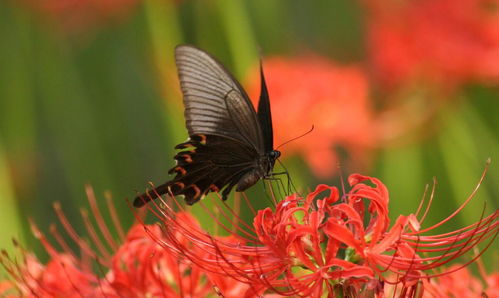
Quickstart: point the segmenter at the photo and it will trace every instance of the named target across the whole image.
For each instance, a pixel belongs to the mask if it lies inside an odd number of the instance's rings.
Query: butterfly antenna
[[[278,146],[275,150],[276,150],[281,147],[284,146],[284,145],[296,140],[300,138],[305,136],[310,133],[314,130],[314,125],[312,125],[311,129],[303,134],[297,137],[291,139],[285,142]]]

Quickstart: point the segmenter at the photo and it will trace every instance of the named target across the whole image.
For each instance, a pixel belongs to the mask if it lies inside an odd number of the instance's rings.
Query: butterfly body
[[[174,148],[182,150],[175,155],[176,166],[169,170],[169,174],[176,174],[173,179],[157,187],[151,192],[138,196],[134,201],[134,206],[140,207],[159,195],[170,192],[174,195],[183,195],[187,204],[192,205],[209,192],[221,192],[222,198],[226,199],[231,190],[235,187],[237,191],[244,191],[263,178],[269,177],[280,152],[273,149],[273,137],[269,98],[262,71],[262,89],[257,113],[244,90],[225,68],[206,52],[191,46],[184,45],[176,47],[176,60],[184,101],[186,125],[190,138]]]
[[[245,173],[239,180],[237,184],[236,191],[240,192],[245,190],[256,183],[259,179],[264,178],[268,178],[270,175],[276,160],[280,155],[279,151],[274,150],[269,152],[262,156],[257,160],[255,162],[252,169]]]

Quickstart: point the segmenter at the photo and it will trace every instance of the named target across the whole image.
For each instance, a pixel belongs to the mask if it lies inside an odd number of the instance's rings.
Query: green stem
[[[239,78],[244,78],[250,68],[254,64],[258,57],[255,38],[246,9],[242,0],[217,0],[219,12],[222,24],[226,32],[227,39],[235,67],[235,75]]]
[[[177,10],[174,1],[152,0],[146,0],[144,3],[146,17],[153,53],[153,60],[159,74],[158,84],[164,96],[167,100],[163,101],[165,110],[165,124],[172,140],[179,141],[185,139],[185,134],[183,130],[178,129],[183,121],[181,110],[181,105],[178,80],[176,76],[176,69],[174,61],[174,50],[176,46],[182,42],[182,35],[177,14]]]
[[[14,253],[14,249],[12,246],[12,238],[14,237],[23,244],[24,241],[22,220],[18,209],[18,201],[14,193],[8,168],[6,157],[3,150],[2,144],[0,141],[0,204],[2,207],[2,216],[0,216],[0,225],[2,228],[3,233],[0,233],[0,247],[6,250],[9,254]]]
[[[472,114],[468,113],[462,113],[471,109],[470,105],[464,104],[460,106],[460,110],[448,111],[444,112],[443,119],[445,126],[439,139],[439,143],[448,177],[453,193],[452,197],[455,201],[457,207],[465,200],[475,187],[481,172],[480,167],[484,165],[486,160],[489,156],[480,156],[475,143],[480,141],[475,134],[476,128],[472,128]],[[464,224],[470,224],[479,218],[483,200],[472,200],[469,205],[465,209],[460,212],[460,217]],[[486,187],[481,187],[480,192],[480,198],[490,198]]]

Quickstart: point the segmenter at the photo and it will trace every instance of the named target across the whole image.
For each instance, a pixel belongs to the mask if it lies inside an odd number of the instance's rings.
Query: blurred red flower
[[[213,292],[211,284],[207,282],[203,273],[200,268],[186,261],[183,261],[160,246],[154,239],[162,239],[162,232],[160,227],[156,225],[145,226],[138,224],[131,228],[124,242],[112,258],[112,264],[101,286],[103,294],[107,297],[142,297],[146,296],[157,297],[182,297],[187,294],[193,297],[204,297]],[[183,217],[183,221],[187,224],[197,225],[194,219],[184,214],[179,214],[179,217]]]
[[[4,281],[4,286],[0,292],[1,297],[12,295],[11,297],[19,297],[19,294],[24,297],[60,297],[63,292],[66,297],[89,297],[95,292],[95,288],[98,278],[91,273],[83,271],[78,262],[71,256],[67,254],[56,254],[51,256],[51,259],[47,265],[40,263],[36,257],[31,254],[26,254],[22,264],[16,264],[12,262],[10,267],[5,266],[8,270],[11,276],[15,279],[15,283],[9,283]],[[3,258],[1,262],[6,262]]]
[[[423,280],[425,291],[424,297],[484,297],[495,298],[499,297],[499,274],[495,273],[483,276],[485,283],[484,287],[481,281],[477,278],[473,276],[467,268],[463,268],[462,265],[453,265],[448,268],[452,273],[430,280]]]
[[[71,30],[79,30],[107,21],[118,20],[128,16],[139,0],[22,0],[27,6],[55,20],[60,25],[60,29],[64,31]]]
[[[282,148],[283,155],[302,154],[316,175],[322,177],[331,176],[335,171],[339,160],[335,151],[336,147],[343,147],[350,156],[350,160],[361,164],[367,160],[366,155],[367,149],[375,143],[376,135],[372,133],[371,127],[372,121],[371,108],[369,104],[367,79],[360,67],[354,66],[340,66],[325,58],[313,56],[290,59],[275,57],[265,59],[263,65],[271,103],[274,131],[274,145],[279,145],[304,133],[314,126],[312,134],[291,142]],[[259,71],[255,70],[250,76],[248,87],[249,94],[256,106],[260,89],[260,80]],[[311,135],[317,142],[310,141]]]
[[[62,250],[56,249],[36,226],[32,224],[34,234],[44,246],[50,257],[48,264],[44,265],[35,256],[18,246],[22,259],[20,263],[3,250],[0,262],[10,275],[11,280],[0,282],[0,296],[5,297],[170,297],[200,297],[215,296],[219,293],[229,297],[240,297],[248,290],[248,285],[239,282],[235,279],[221,275],[214,276],[200,267],[179,256],[180,252],[172,253],[161,245],[167,241],[164,236],[172,236],[163,232],[159,225],[146,225],[137,223],[131,227],[125,237],[115,211],[109,201],[110,215],[120,236],[120,241],[114,240],[98,209],[91,189],[87,189],[90,203],[97,227],[91,224],[86,212],[82,212],[91,242],[79,237],[61,210],[59,204],[55,205],[56,212],[69,237],[82,249],[78,255],[74,253],[53,225],[50,232]],[[187,213],[176,213],[177,219],[186,225],[184,229],[200,230],[197,221]],[[173,236],[178,245],[195,249],[181,233]],[[196,251],[200,257],[206,254],[202,251]]]
[[[440,84],[449,87],[472,81],[499,84],[499,0],[429,0],[407,1],[364,0],[368,10],[367,30],[368,34],[368,49],[375,77],[386,86],[395,87],[419,80]]]

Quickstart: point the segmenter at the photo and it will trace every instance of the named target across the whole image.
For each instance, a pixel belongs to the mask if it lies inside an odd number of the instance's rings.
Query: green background
[[[125,17],[107,22],[100,22],[82,30],[68,33],[59,22],[12,1],[0,1],[0,203],[2,207],[0,247],[12,251],[11,237],[19,238],[23,244],[43,256],[43,248],[31,235],[27,219],[31,218],[45,231],[57,220],[51,204],[58,200],[77,231],[85,234],[78,208],[87,206],[84,184],[92,184],[102,207],[104,191],[112,192],[115,206],[125,227],[132,223],[133,215],[125,200],[146,188],[148,180],[158,184],[168,179],[167,171],[173,165],[174,145],[187,139],[177,86],[175,91],[168,82],[173,65],[173,47],[181,43],[195,44],[216,56],[243,81],[248,69],[258,61],[258,54],[287,56],[303,48],[344,63],[366,61],[364,22],[365,13],[356,1],[236,0],[186,1],[175,3],[169,1],[147,0],[138,2]],[[374,151],[374,165],[361,173],[381,178],[391,193],[390,212],[393,221],[399,214],[408,214],[416,210],[425,188],[436,176],[438,181],[435,198],[426,226],[443,219],[468,197],[476,185],[489,157],[492,163],[486,178],[473,202],[441,231],[447,231],[477,221],[486,201],[486,215],[498,206],[499,150],[499,86],[470,85],[463,87],[435,117],[431,127],[422,127],[406,134],[408,141],[383,145]],[[312,190],[319,181],[340,186],[338,177],[320,180],[314,177],[301,159],[283,159],[298,184]],[[265,206],[261,185],[253,188],[247,193],[257,207]],[[497,261],[497,245],[486,254],[489,271]],[[207,226],[211,220],[198,206],[191,208]],[[375,106],[381,105],[373,99]]]

